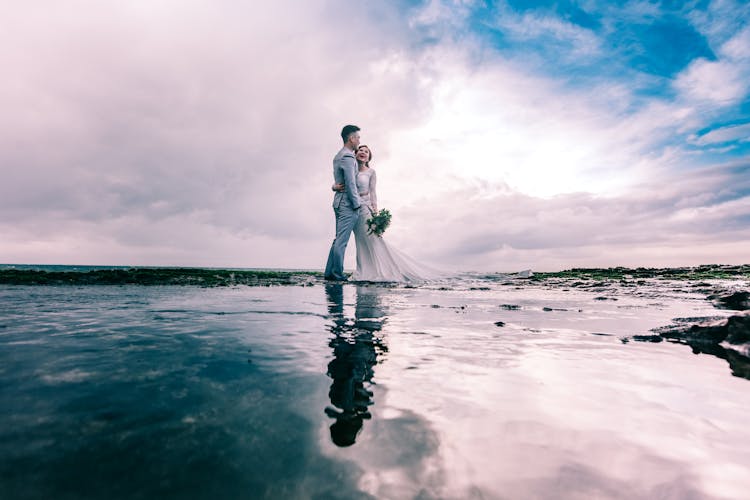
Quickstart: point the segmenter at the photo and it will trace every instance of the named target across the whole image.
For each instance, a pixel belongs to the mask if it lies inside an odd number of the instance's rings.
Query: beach
[[[0,497],[6,499],[46,498],[670,498],[741,499],[750,488],[750,431],[746,425],[750,399],[750,361],[746,325],[750,266],[733,266],[669,269],[580,269],[523,278],[504,273],[465,273],[439,282],[416,284],[326,283],[316,271],[98,268],[65,269],[4,266],[0,271],[0,399]]]

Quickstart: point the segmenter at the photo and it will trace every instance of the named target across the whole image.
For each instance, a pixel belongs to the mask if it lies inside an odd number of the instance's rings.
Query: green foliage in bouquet
[[[371,217],[366,222],[368,226],[368,233],[381,237],[382,235],[390,224],[391,220],[391,213],[386,209],[382,209],[377,212],[373,212]]]

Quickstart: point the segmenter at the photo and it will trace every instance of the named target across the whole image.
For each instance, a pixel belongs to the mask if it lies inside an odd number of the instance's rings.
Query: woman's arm
[[[377,204],[376,185],[377,179],[375,170],[372,170],[372,173],[370,177],[369,186],[369,191],[370,199],[373,211],[377,213]]]

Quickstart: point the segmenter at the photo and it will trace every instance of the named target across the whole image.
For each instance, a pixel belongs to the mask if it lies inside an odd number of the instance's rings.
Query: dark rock
[[[733,345],[738,345],[750,342],[750,315],[743,316],[733,316],[728,319],[727,324],[727,336],[725,341]]]
[[[715,321],[706,321],[691,325],[679,324],[652,330],[663,338],[689,345],[695,354],[703,353],[712,355],[727,360],[734,376],[750,379],[750,359],[747,355],[747,346],[750,342],[750,314],[743,314]]]
[[[239,271],[198,268],[119,268],[115,269],[99,269],[82,272],[74,271],[53,271],[6,269],[0,270],[0,284],[15,285],[47,285],[64,286],[73,285],[77,286],[100,285],[178,285],[208,287],[219,287],[234,285],[261,286],[282,285],[295,285],[322,277],[321,272],[256,270]]]
[[[733,375],[750,380],[750,358],[747,357],[733,350],[725,350],[726,355],[726,359],[730,366]]]
[[[510,310],[519,310],[520,308],[521,307],[517,305],[503,304],[499,306],[501,309]]]
[[[580,280],[612,281],[617,280],[636,280],[637,285],[644,285],[646,279],[693,280],[744,278],[750,277],[750,265],[723,265],[710,264],[694,267],[672,268],[643,268],[631,269],[619,267],[605,269],[593,268],[575,268],[559,272],[543,273],[535,273],[534,277],[536,281],[565,278]]]
[[[494,323],[496,327],[497,326],[500,327],[504,327],[505,325],[505,323],[501,321],[498,321]]]
[[[663,341],[662,337],[658,335],[633,335],[632,338],[633,340],[641,342],[647,342],[658,343]]]
[[[750,292],[746,291],[738,291],[724,296],[712,295],[707,298],[714,301],[714,306],[721,309],[740,310],[750,310]]]
[[[703,323],[723,321],[725,318],[725,316],[710,316],[706,317],[704,316],[702,317],[679,317],[671,319],[675,323]]]
[[[661,337],[673,339],[683,340],[689,343],[702,343],[717,344],[725,341],[731,344],[737,345],[750,342],[750,315],[740,315],[736,316],[732,316],[725,320],[693,324],[687,327],[684,325],[677,325],[663,329],[656,329]]]

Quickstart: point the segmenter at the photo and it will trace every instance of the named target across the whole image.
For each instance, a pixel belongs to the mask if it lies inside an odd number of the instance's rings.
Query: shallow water
[[[745,498],[750,487],[750,381],[732,376],[727,361],[671,343],[622,342],[623,337],[647,334],[679,317],[727,316],[684,282],[648,281],[633,289],[610,285],[588,289],[464,279],[446,286],[402,287],[339,285],[216,288],[116,286],[60,287],[0,286],[0,498]]]

